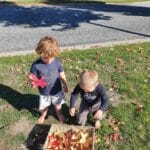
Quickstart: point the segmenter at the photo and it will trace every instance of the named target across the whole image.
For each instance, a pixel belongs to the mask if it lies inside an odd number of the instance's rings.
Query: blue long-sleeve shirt
[[[98,102],[101,102],[101,105],[99,109],[103,111],[105,111],[107,109],[108,101],[108,97],[104,88],[101,84],[98,84],[95,89],[91,92],[86,92],[81,88],[80,88],[79,84],[77,84],[72,93],[70,101],[70,108],[75,107],[75,103],[77,99],[77,97],[80,93],[82,100],[83,101],[90,106],[91,106]]]

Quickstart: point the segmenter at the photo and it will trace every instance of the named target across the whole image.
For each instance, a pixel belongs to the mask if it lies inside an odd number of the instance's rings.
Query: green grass
[[[63,63],[70,88],[74,87],[77,82],[77,78],[80,72],[84,69],[93,69],[97,71],[100,77],[101,82],[104,84],[107,90],[112,88],[114,92],[119,93],[123,98],[116,108],[112,104],[110,101],[106,118],[102,120],[102,129],[96,130],[96,134],[100,141],[96,145],[96,149],[106,149],[111,148],[117,150],[123,149],[128,150],[132,149],[141,150],[145,150],[150,148],[149,140],[150,130],[150,117],[149,119],[150,111],[150,105],[149,101],[150,93],[149,91],[150,87],[150,65],[149,61],[150,57],[150,43],[145,43],[141,44],[137,44],[104,48],[92,49],[81,51],[79,50],[67,52],[63,52],[60,57]],[[38,94],[37,90],[30,87],[27,81],[27,75],[32,61],[38,57],[35,55],[28,55],[26,56],[18,56],[2,58],[0,60],[0,134],[0,141],[4,141],[5,144],[12,149],[16,149],[20,144],[24,142],[26,138],[25,133],[20,133],[14,136],[7,132],[12,124],[13,124],[23,117],[27,117],[29,121],[33,123],[37,120],[38,114],[31,109],[38,106],[36,104],[38,100],[36,96]],[[116,132],[109,121],[111,115],[113,119],[112,123],[119,128],[119,134],[122,138],[119,140],[113,141],[111,138],[112,134]],[[141,106],[141,112],[139,109]]]
[[[75,3],[73,2],[78,3],[86,2],[89,3],[95,2],[98,3],[108,3],[106,2],[113,3],[125,3],[136,2],[149,1],[147,0],[60,0],[62,1],[58,0],[5,0],[4,3],[10,4],[8,3],[13,4],[13,3],[16,4],[14,3],[21,4],[48,4],[63,3]]]

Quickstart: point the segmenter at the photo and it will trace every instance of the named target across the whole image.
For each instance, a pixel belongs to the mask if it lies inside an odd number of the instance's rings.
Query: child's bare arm
[[[77,85],[74,89],[71,95],[70,102],[70,107],[69,112],[71,116],[74,116],[75,114],[75,103],[77,99],[77,97],[79,93],[79,85]]]
[[[60,72],[60,77],[62,81],[64,89],[65,92],[68,93],[68,88],[67,83],[66,76],[64,72]]]

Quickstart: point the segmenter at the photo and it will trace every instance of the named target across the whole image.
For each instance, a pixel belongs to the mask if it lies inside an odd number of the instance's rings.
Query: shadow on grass
[[[38,100],[38,96],[33,94],[23,94],[17,91],[6,85],[0,84],[0,98],[1,98],[6,101],[19,111],[23,109],[27,109],[29,111],[35,116],[37,116],[39,114],[38,109],[39,102]]]
[[[23,94],[15,90],[8,86],[1,84],[0,85],[0,98],[1,98],[6,101],[15,108],[19,111],[23,109],[25,109],[31,112],[33,116],[39,116],[40,114],[39,110],[38,112],[39,102],[39,97],[37,95],[31,94]],[[67,124],[74,124],[76,120],[75,119],[74,117],[70,117],[69,113],[69,109],[68,105],[64,104],[62,106],[62,113],[64,114],[66,121]],[[49,109],[47,117],[49,116],[53,116],[54,118],[58,120],[53,106],[50,106]]]

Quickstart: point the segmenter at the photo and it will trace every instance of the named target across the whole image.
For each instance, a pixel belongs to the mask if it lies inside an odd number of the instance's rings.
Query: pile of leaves
[[[54,132],[53,134],[49,135],[48,136],[48,143],[47,147],[48,149],[59,150],[65,149],[66,150],[91,150],[93,146],[93,137],[89,132],[88,130],[75,130],[71,129],[65,132]]]

